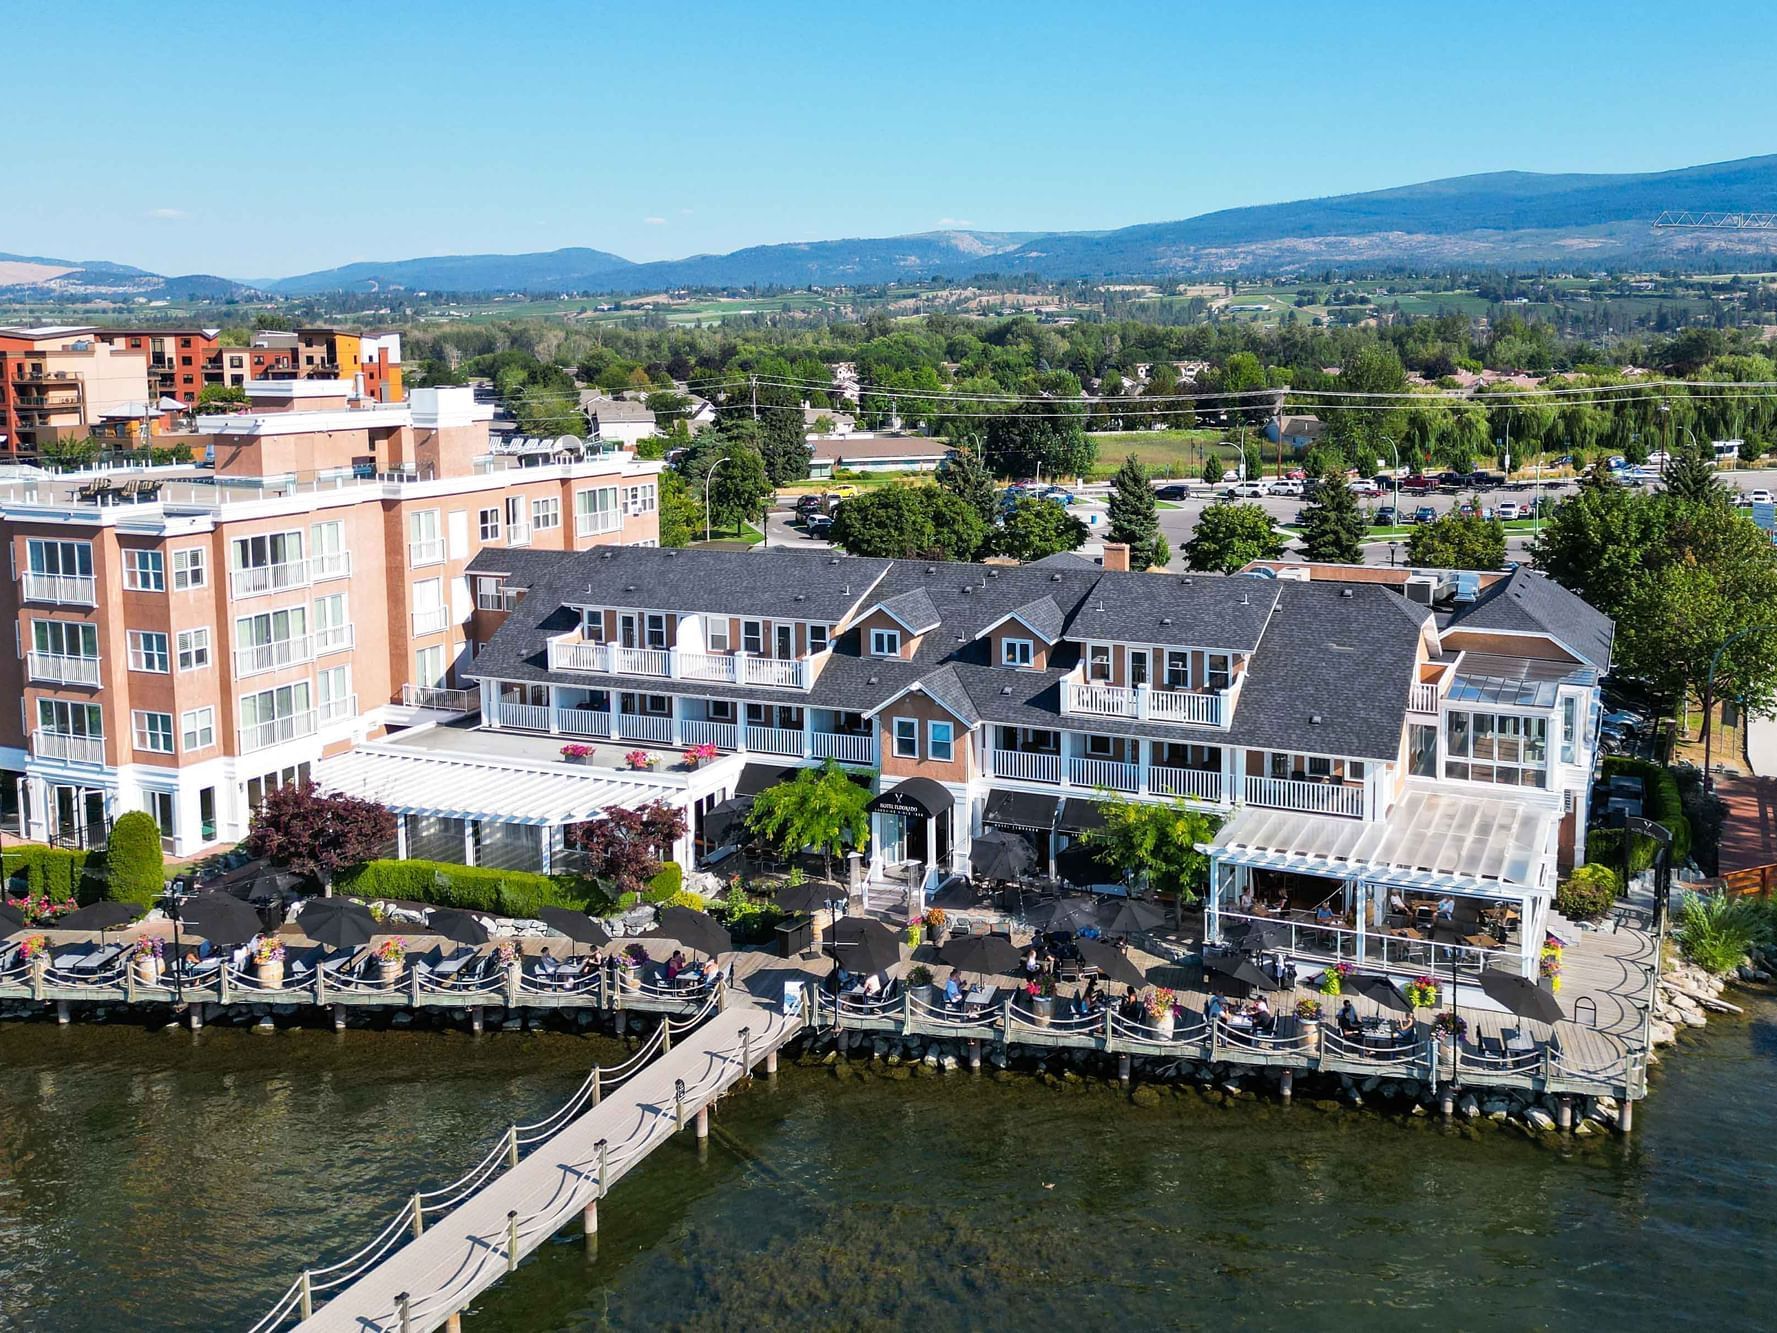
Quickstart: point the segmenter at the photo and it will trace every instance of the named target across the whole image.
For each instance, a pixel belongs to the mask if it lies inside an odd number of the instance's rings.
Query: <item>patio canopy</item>
[[[1245,807],[1232,816],[1207,848],[1223,863],[1341,878],[1359,877],[1409,888],[1441,888],[1487,895],[1516,896],[1546,887],[1554,863],[1555,831],[1560,817],[1558,807],[1425,785],[1410,785],[1385,821],[1367,821]]]
[[[1045,832],[1054,828],[1061,804],[1056,797],[1037,793],[997,790],[988,795],[983,814],[983,823],[1000,827]]]
[[[326,790],[377,801],[396,813],[543,826],[585,822],[612,808],[635,808],[658,799],[684,795],[682,789],[613,770],[563,765],[551,766],[495,763],[457,755],[364,746],[321,762],[316,772],[316,784]]]
[[[1104,826],[1106,820],[1095,799],[1071,797],[1065,800],[1057,825],[1060,831],[1072,833],[1087,832]]]

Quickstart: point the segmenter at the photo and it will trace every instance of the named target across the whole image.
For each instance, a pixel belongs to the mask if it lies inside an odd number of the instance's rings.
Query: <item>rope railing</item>
[[[1093,1035],[1102,1034],[1105,1026],[1102,1013],[1082,1015],[1055,1013],[1043,1020],[1033,1011],[1025,1008],[1015,1000],[1010,1009],[1010,1016],[1013,1022],[1023,1027],[1054,1032]]]
[[[916,998],[909,998],[909,1015],[925,1023],[939,1025],[960,1031],[981,1033],[996,1030],[1000,1012],[995,1008],[983,1009],[976,1015],[943,1009]]]
[[[1216,1019],[1216,1033],[1218,1040],[1227,1044],[1281,1052],[1305,1049],[1307,1039],[1304,1033],[1264,1035],[1253,1029],[1233,1027],[1224,1016]]]
[[[1430,1042],[1415,1039],[1411,1044],[1382,1047],[1367,1047],[1359,1040],[1350,1039],[1335,1031],[1323,1029],[1320,1040],[1322,1054],[1332,1056],[1338,1059],[1380,1067],[1393,1068],[1421,1064],[1426,1060]]]
[[[1457,1051],[1458,1069],[1476,1073],[1514,1075],[1527,1075],[1540,1069],[1544,1063],[1542,1049],[1496,1055],[1459,1045]]]
[[[1176,1018],[1172,1036],[1162,1036],[1159,1030],[1150,1025],[1125,1018],[1122,1014],[1113,1011],[1111,1017],[1111,1033],[1127,1040],[1164,1045],[1179,1045],[1200,1043],[1208,1039],[1209,1025],[1205,1020],[1188,1020],[1180,1024]]]

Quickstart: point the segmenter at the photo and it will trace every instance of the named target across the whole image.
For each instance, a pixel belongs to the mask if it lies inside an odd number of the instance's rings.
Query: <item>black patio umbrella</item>
[[[1260,953],[1289,946],[1291,938],[1291,930],[1281,923],[1269,922],[1254,922],[1233,938],[1233,942],[1238,949],[1250,953]]]
[[[486,926],[472,913],[455,909],[433,909],[428,915],[424,928],[426,932],[438,935],[457,943],[476,945],[486,943],[490,937]]]
[[[849,972],[862,975],[887,971],[901,962],[901,939],[894,930],[877,920],[861,917],[846,917],[835,925],[826,944],[839,964]]]
[[[1026,914],[1025,922],[1034,929],[1042,931],[1078,931],[1081,927],[1098,924],[1098,904],[1087,897],[1063,897],[1044,901]]]
[[[341,898],[317,898],[305,903],[299,910],[295,921],[304,934],[316,943],[340,949],[355,948],[368,944],[377,931],[377,924],[364,904]]]
[[[1213,973],[1230,981],[1256,988],[1277,989],[1278,984],[1247,957],[1236,955],[1222,955],[1208,954],[1202,959],[1206,974]]]
[[[208,940],[219,948],[242,944],[263,933],[263,924],[257,911],[247,903],[226,893],[203,893],[189,897],[178,905],[178,920],[185,930]]]
[[[0,900],[0,931],[9,934],[23,930],[27,924],[21,912],[9,903]]]
[[[572,909],[556,907],[544,907],[536,913],[537,918],[551,929],[577,943],[590,945],[596,948],[609,943],[612,937],[605,927],[586,913]]]
[[[1360,975],[1352,979],[1352,987],[1354,991],[1389,1011],[1407,1014],[1413,1013],[1413,1008],[1399,991],[1387,978],[1373,975]]]
[[[57,919],[52,924],[56,930],[95,930],[103,932],[134,922],[146,909],[142,905],[107,900],[93,903]]]
[[[1121,883],[1121,872],[1107,862],[1097,850],[1084,843],[1074,843],[1059,853],[1055,859],[1055,872],[1058,877],[1076,885],[1099,883]]]
[[[263,901],[276,900],[306,888],[309,882],[306,877],[288,869],[267,866],[262,868],[244,883],[244,887],[231,886],[231,892],[250,901]]]
[[[1145,974],[1129,957],[1113,946],[1100,941],[1083,940],[1076,943],[1082,965],[1097,970],[1104,980],[1136,987],[1144,986],[1147,981]]]
[[[972,935],[949,942],[939,953],[940,960],[958,972],[1012,976],[1021,967],[1021,954],[1004,936],[986,935]]]
[[[679,906],[669,906],[661,909],[656,926],[644,933],[643,938],[663,939],[675,942],[694,952],[715,955],[730,952],[733,948],[730,933],[707,914]]]
[[[972,839],[969,855],[971,869],[976,875],[989,880],[1009,881],[1018,879],[1030,872],[1035,862],[1035,853],[1029,842],[1016,834],[991,829]]]
[[[775,904],[786,913],[808,913],[826,908],[844,896],[842,891],[830,885],[814,881],[806,881],[800,884],[784,884],[777,891],[774,897]]]
[[[737,841],[745,830],[745,822],[754,805],[754,798],[750,796],[735,796],[722,801],[709,809],[703,817],[703,831],[707,841],[718,846]]]
[[[1166,912],[1154,903],[1125,898],[1113,900],[1100,906],[1100,926],[1104,933],[1112,935],[1130,935],[1152,930],[1164,924],[1168,918]]]
[[[1480,973],[1480,985],[1483,993],[1518,1017],[1553,1024],[1563,1020],[1564,1014],[1554,995],[1522,976],[1489,967]]]

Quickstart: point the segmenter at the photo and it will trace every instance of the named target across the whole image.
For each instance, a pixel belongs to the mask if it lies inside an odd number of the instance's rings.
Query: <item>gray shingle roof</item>
[[[1574,652],[1588,664],[1604,671],[1609,667],[1614,636],[1614,621],[1573,593],[1540,573],[1521,567],[1505,579],[1494,582],[1473,605],[1450,616],[1450,627],[1546,634]]]
[[[986,633],[1013,616],[1050,644],[1058,642],[1066,619],[1052,597],[1046,594],[1040,598],[1016,608],[998,621],[983,627],[981,633]]]
[[[1070,639],[1166,644],[1250,652],[1257,647],[1278,594],[1279,581],[1246,576],[1164,575],[1132,575],[1103,572],[1066,629]]]
[[[924,589],[915,589],[879,601],[874,608],[885,612],[914,634],[922,634],[938,627],[941,619]]]

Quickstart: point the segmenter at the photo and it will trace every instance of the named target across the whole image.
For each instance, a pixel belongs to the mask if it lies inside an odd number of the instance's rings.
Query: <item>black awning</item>
[[[869,804],[869,810],[919,817],[934,818],[953,807],[954,799],[948,790],[933,779],[922,777],[912,777],[902,781],[892,788],[876,796]]]
[[[982,823],[1001,827],[1046,832],[1054,827],[1060,807],[1058,798],[1044,794],[1013,791],[994,791],[987,797]]]
[[[1059,821],[1056,826],[1061,832],[1080,833],[1104,827],[1106,821],[1096,801],[1083,798],[1068,798],[1062,805]]]
[[[744,766],[735,786],[733,796],[740,797],[756,796],[781,781],[791,780],[798,771],[798,767],[758,763],[749,763]]]

